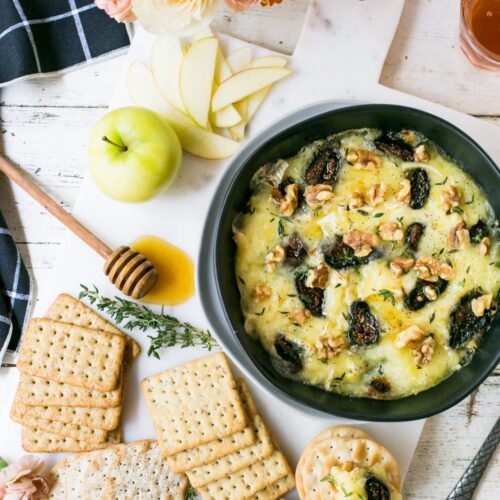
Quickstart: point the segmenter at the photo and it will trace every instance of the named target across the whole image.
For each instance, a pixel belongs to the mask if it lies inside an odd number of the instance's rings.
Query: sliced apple
[[[198,125],[204,128],[208,127],[208,115],[210,108],[216,60],[218,49],[218,40],[214,37],[204,38],[194,43],[185,54],[180,73],[180,90],[184,104],[188,113]]]
[[[246,99],[247,106],[245,120],[247,124],[253,117],[260,106],[267,96],[272,87],[271,85],[251,95]],[[251,67],[285,67],[288,61],[284,58],[279,56],[266,56],[257,58],[251,62]]]
[[[285,68],[251,68],[242,71],[225,80],[216,90],[212,99],[212,110],[216,111],[236,102],[240,101],[250,95],[264,88],[289,75],[291,71]]]
[[[214,126],[222,128],[231,127],[243,121],[243,118],[233,105],[231,105],[216,112],[211,112],[210,119],[211,122]]]
[[[215,36],[211,29],[208,26],[195,34],[192,39],[192,43],[194,43],[202,39],[207,38],[213,37]]]
[[[196,156],[208,159],[222,159],[230,157],[234,155],[240,147],[239,143],[223,136],[216,134],[195,126],[193,127],[181,127],[176,130],[181,143],[184,150]]]
[[[156,82],[164,97],[173,105],[182,112],[186,112],[179,88],[179,75],[184,55],[182,47],[178,39],[166,34],[157,38],[153,46],[151,54],[151,69]]]
[[[286,67],[287,63],[287,59],[279,56],[264,56],[255,59],[250,63],[250,67],[254,68],[259,67],[277,67],[281,68]]]
[[[249,66],[251,61],[251,48],[246,46],[235,51],[228,56],[228,64],[234,74],[241,71]],[[229,133],[233,139],[239,141],[243,140],[245,132],[247,105],[245,100],[234,104],[235,108],[242,118],[240,122],[229,127]]]
[[[233,126],[243,121],[243,118],[233,105],[231,105],[216,112],[212,112],[210,118],[213,125],[224,128]],[[226,60],[222,51],[219,46],[216,63],[215,75],[214,79],[217,84],[232,76],[232,72]]]
[[[186,126],[193,126],[194,122],[190,117],[181,112],[166,100],[160,91],[150,70],[143,62],[136,60],[131,63],[127,72],[127,88],[129,96],[135,105],[149,109],[165,117],[172,125],[175,124]]]
[[[234,51],[227,56],[227,62],[231,69],[232,73],[236,73],[244,69],[250,65],[251,59],[251,48],[248,46],[244,46]]]

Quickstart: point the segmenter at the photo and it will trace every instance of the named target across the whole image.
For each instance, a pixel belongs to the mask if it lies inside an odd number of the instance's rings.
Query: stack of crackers
[[[89,499],[100,499],[104,500],[119,499],[135,499],[184,500],[188,485],[186,475],[172,473],[167,463],[161,455],[157,443],[151,440],[145,440],[124,444],[112,446],[105,449],[71,456],[58,463],[50,472],[48,479],[50,487],[48,500]]]
[[[373,498],[398,500],[402,498],[400,490],[401,486],[401,481],[398,463],[390,452],[361,429],[347,426],[329,428],[313,438],[304,450],[299,461],[296,471],[296,477],[297,489],[301,500],[325,499],[364,498]]]
[[[21,373],[19,384],[11,411],[11,419],[23,425],[22,444],[27,452],[80,452],[98,449],[121,442],[121,411],[126,367],[140,354],[140,346],[132,339],[75,298],[61,293],[43,318],[32,319],[26,329],[19,355],[17,366]]]
[[[218,353],[170,369],[142,381],[142,387],[154,425],[160,449],[174,473],[185,472],[191,483],[199,492],[204,499],[230,500],[255,499],[275,499],[294,488],[294,477],[286,458],[278,448],[257,410],[247,387],[243,380],[234,381],[226,355]]]

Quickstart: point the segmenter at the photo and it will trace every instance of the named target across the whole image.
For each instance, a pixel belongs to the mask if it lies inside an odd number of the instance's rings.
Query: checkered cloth
[[[24,325],[29,316],[31,306],[32,290],[31,278],[23,262],[12,237],[6,225],[0,212],[0,363],[6,351],[14,352],[18,349]]]
[[[125,26],[113,20],[102,10],[96,7],[92,0],[0,0],[0,86],[34,75],[55,73],[82,65],[101,57],[123,50],[131,43]]]

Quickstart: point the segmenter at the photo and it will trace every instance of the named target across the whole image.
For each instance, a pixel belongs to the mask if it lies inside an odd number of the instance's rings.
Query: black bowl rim
[[[239,355],[243,353],[252,366],[279,395],[281,400],[289,399],[305,407],[307,412],[312,411],[320,414],[358,420],[378,422],[400,422],[424,419],[445,411],[459,403],[483,383],[500,361],[500,350],[482,370],[481,375],[468,385],[456,396],[430,410],[410,413],[402,417],[383,416],[368,414],[361,415],[353,412],[313,406],[310,402],[291,392],[286,391],[271,380],[256,364],[247,352],[238,335],[233,334],[234,330],[222,297],[217,274],[218,265],[216,251],[221,236],[220,219],[212,220],[215,214],[223,216],[228,197],[238,180],[239,174],[254,154],[280,135],[285,135],[287,131],[302,123],[341,111],[345,112],[351,110],[361,111],[384,110],[395,110],[416,112],[426,119],[439,123],[443,126],[451,129],[472,147],[499,174],[500,169],[484,149],[473,139],[458,127],[444,119],[429,112],[408,106],[382,103],[361,103],[338,101],[323,101],[302,108],[293,112],[264,129],[239,152],[221,178],[215,191],[204,226],[197,275],[202,305],[211,324],[215,321],[211,312],[221,307],[226,330],[228,330],[236,341],[240,351]],[[329,104],[338,106],[304,117],[300,115]],[[213,293],[205,293],[206,285],[213,280],[212,284],[218,300],[213,300]],[[238,357],[221,337],[216,333],[218,340],[234,357]],[[420,393],[402,399],[417,398]],[[208,267],[203,259],[210,258]],[[371,402],[370,398],[360,398]],[[242,360],[236,359],[240,365]],[[263,387],[269,391],[270,387]],[[385,400],[379,400],[382,404]]]

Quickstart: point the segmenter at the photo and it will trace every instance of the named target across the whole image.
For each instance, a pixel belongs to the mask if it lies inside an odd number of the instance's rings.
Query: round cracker
[[[327,440],[334,439],[371,439],[371,437],[365,432],[359,428],[347,426],[335,426],[337,427],[332,427],[325,430],[316,435],[308,444],[304,449],[299,460],[296,470],[296,476],[298,479],[299,472],[303,465],[303,457],[307,456],[309,451],[316,443]]]
[[[390,452],[380,444],[370,439],[349,439],[336,438],[328,440],[324,440],[314,443],[301,459],[301,463],[296,472],[296,479],[297,487],[301,499],[312,499],[333,498],[331,487],[327,481],[320,481],[330,473],[332,467],[339,466],[350,462],[360,467],[364,467],[370,470],[375,464],[379,464],[384,472],[383,476],[377,474],[381,479],[388,483],[398,492],[400,491],[400,477],[399,466]]]

